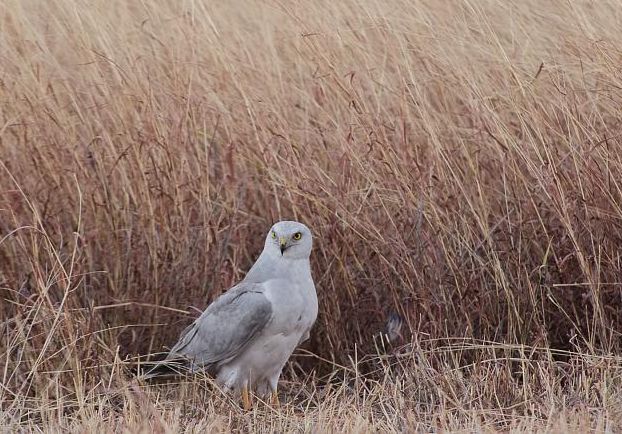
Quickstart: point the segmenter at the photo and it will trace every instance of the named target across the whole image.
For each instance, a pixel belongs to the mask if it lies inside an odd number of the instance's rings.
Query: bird
[[[243,280],[225,292],[212,302],[198,318],[182,332],[179,339],[159,365],[182,359],[189,365],[189,370],[194,373],[202,370],[215,377],[217,384],[240,397],[245,411],[252,408],[252,392],[263,398],[269,398],[273,404],[279,405],[277,386],[284,366],[296,347],[308,339],[318,314],[318,298],[311,271],[310,258],[313,244],[312,233],[306,225],[296,221],[279,221],[271,227],[266,237],[262,252]],[[148,372],[157,371],[158,364]]]

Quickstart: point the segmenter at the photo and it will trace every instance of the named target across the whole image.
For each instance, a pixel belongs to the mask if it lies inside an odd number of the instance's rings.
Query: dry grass
[[[582,432],[622,430],[622,262],[622,153],[620,136],[622,109],[622,14],[617,1],[436,1],[237,1],[5,0],[0,6],[0,364],[0,422],[5,430],[157,432],[174,431],[498,431]],[[241,277],[258,253],[267,227],[280,218],[301,219],[316,232],[316,246],[312,260],[320,299],[320,315],[311,341],[287,368],[282,391],[287,403],[277,410],[261,404],[251,413],[242,412],[204,378],[163,385],[138,385],[127,373],[127,362],[169,344],[200,308]],[[374,339],[390,311],[400,312],[409,323],[402,346],[377,351]]]

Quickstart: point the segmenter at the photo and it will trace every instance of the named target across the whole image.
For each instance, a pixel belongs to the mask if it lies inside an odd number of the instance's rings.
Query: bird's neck
[[[244,280],[248,282],[259,282],[278,277],[281,278],[287,275],[291,272],[295,272],[300,279],[300,273],[310,275],[310,267],[308,258],[293,258],[270,253],[263,251],[255,263],[248,272]]]

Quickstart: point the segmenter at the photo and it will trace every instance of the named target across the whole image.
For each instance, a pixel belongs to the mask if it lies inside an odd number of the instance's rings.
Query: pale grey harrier
[[[311,274],[309,258],[312,248],[312,236],[308,227],[296,221],[282,221],[275,224],[267,235],[263,251],[244,279],[215,300],[194,323],[187,327],[162,364],[182,357],[188,360],[192,371],[203,369],[216,377],[217,382],[225,388],[241,394],[244,407],[248,410],[251,406],[249,389],[264,397],[272,396],[273,403],[278,403],[277,384],[284,365],[296,347],[308,338],[318,312],[317,294]]]

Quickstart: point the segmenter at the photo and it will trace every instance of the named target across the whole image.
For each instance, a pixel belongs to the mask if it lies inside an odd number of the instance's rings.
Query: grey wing
[[[272,316],[272,307],[270,302],[259,289],[257,284],[246,284],[242,283],[228,291],[211,304],[195,322],[184,330],[180,339],[171,350],[167,359],[183,356],[191,360],[193,364],[206,367],[230,360],[240,353],[263,329]]]

